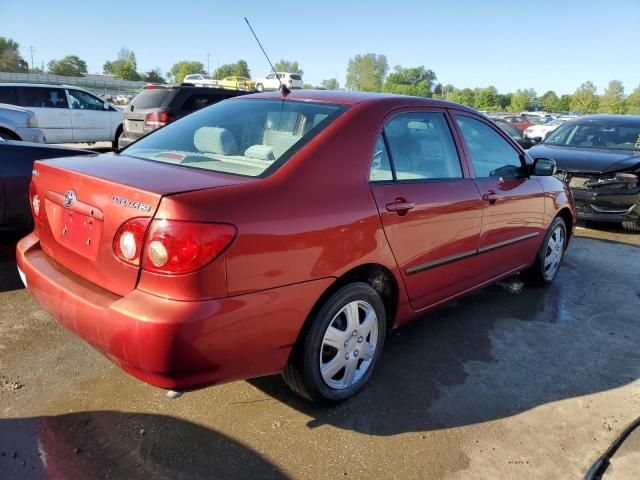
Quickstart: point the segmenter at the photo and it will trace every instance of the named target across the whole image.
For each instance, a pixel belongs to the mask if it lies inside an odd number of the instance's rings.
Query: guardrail
[[[137,81],[119,80],[102,75],[88,75],[81,77],[75,77],[46,74],[35,74],[4,72],[0,72],[0,82],[13,83],[44,83],[74,85],[80,86],[101,93],[108,93],[112,94],[123,93],[134,93],[139,91],[144,88],[147,82]]]

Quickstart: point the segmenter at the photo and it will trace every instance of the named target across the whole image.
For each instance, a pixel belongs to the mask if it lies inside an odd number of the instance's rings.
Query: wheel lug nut
[[[349,343],[348,341],[345,341],[344,346],[347,347]]]
[[[357,351],[356,349],[354,352],[354,357],[358,357],[359,353],[358,349]]]
[[[352,336],[356,336],[357,335],[357,331],[353,331],[352,334]]]
[[[349,353],[346,353],[345,358],[347,361],[349,359],[350,355]]]
[[[363,342],[363,338],[364,337],[360,336],[357,341],[359,342],[357,343],[361,343]]]

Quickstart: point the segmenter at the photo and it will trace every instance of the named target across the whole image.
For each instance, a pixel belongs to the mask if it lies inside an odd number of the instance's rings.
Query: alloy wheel
[[[560,265],[564,251],[565,241],[565,229],[559,224],[552,232],[548,240],[544,260],[544,276],[546,280],[552,280],[556,275]]]

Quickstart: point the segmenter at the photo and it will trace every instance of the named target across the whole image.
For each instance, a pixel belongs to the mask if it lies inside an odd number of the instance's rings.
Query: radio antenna
[[[272,69],[272,70],[279,82],[281,87],[281,91],[284,96],[286,96],[291,92],[283,83],[280,77],[276,71],[273,65],[261,43],[246,16],[244,19],[257,42],[264,55]]]

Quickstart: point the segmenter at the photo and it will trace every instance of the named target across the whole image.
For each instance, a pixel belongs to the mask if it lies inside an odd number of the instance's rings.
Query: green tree
[[[498,104],[498,92],[496,88],[492,86],[484,88],[479,88],[475,89],[474,94],[475,97],[473,105],[477,110],[490,111],[495,111],[499,109]]]
[[[556,107],[558,112],[566,112],[571,110],[572,95],[565,94],[560,97]]]
[[[225,64],[219,67],[214,73],[214,77],[218,79],[223,79],[227,77],[234,76],[240,76],[250,78],[250,71],[247,62],[241,59],[238,62],[230,64]]]
[[[640,114],[640,85],[635,88],[631,94],[626,99],[628,111],[629,114]]]
[[[554,112],[558,111],[558,104],[560,99],[554,91],[548,90],[541,98],[541,102],[545,111],[548,112]]]
[[[600,99],[599,111],[605,113],[622,114],[626,113],[627,109],[624,92],[624,88],[622,82],[618,80],[611,80],[609,83],[604,93]]]
[[[298,61],[291,61],[283,59],[277,62],[274,66],[274,70],[281,72],[296,73],[304,76],[304,72],[299,66]]]
[[[27,73],[29,69],[28,63],[22,58],[19,52],[19,44],[11,39],[10,38],[0,37],[0,71],[7,72]]]
[[[103,73],[113,75],[118,79],[127,80],[135,80],[133,81],[141,80],[141,76],[137,71],[137,63],[135,53],[123,47],[118,53],[118,58],[113,61],[107,61],[103,67]]]
[[[475,95],[474,91],[469,88],[466,88],[461,90],[457,89],[450,94],[448,98],[449,101],[472,107],[474,106],[475,102]]]
[[[374,53],[369,53],[362,55],[357,55],[349,60],[347,69],[346,86],[349,90],[368,91],[380,92],[382,89],[383,82],[388,70],[388,63],[385,55],[378,55]]]
[[[51,60],[48,64],[48,72],[55,75],[69,76],[76,77],[80,77],[87,73],[87,63],[75,55],[69,55],[59,60]]]
[[[405,68],[398,65],[394,67],[394,71],[387,76],[382,88],[383,92],[409,95],[421,97],[432,97],[432,88],[436,79],[435,73],[431,70],[425,69],[424,66]]]
[[[498,94],[496,99],[496,103],[499,111],[505,111],[510,104],[512,99],[513,95],[512,93],[509,93],[505,94]]]
[[[161,72],[160,68],[156,68],[147,72],[142,75],[144,81],[150,83],[165,83],[165,80],[161,73]]]
[[[530,110],[532,102],[536,99],[536,94],[535,90],[531,89],[518,89],[513,95],[508,110],[512,112],[520,112]]]
[[[175,83],[182,83],[185,76],[192,74],[207,74],[203,64],[197,61],[180,61],[172,66],[169,74]]]
[[[597,112],[599,102],[596,93],[596,87],[592,82],[588,81],[580,86],[573,95],[570,106],[571,110],[585,114]]]
[[[332,78],[328,79],[322,80],[321,84],[322,88],[326,89],[327,90],[335,90],[339,89],[339,83],[336,78]]]

